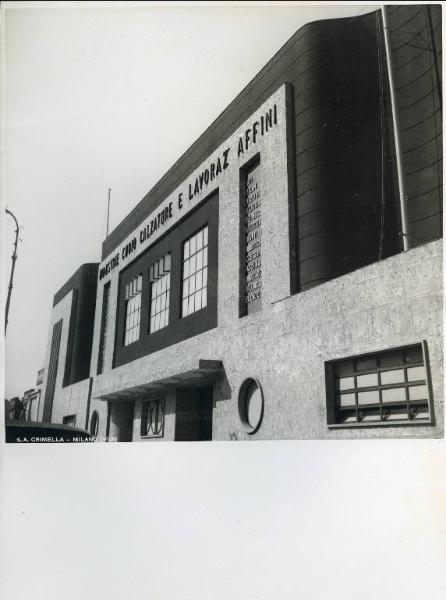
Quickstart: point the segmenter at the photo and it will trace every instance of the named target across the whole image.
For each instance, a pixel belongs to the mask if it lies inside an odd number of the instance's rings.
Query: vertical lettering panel
[[[262,198],[260,184],[260,162],[258,161],[252,166],[246,170],[242,179],[242,201],[241,205],[242,231],[242,250],[241,254],[242,264],[242,282],[241,289],[242,297],[241,316],[260,310],[262,305],[262,210],[261,206]]]

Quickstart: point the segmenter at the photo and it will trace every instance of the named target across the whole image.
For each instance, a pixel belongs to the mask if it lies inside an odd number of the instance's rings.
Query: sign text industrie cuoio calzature
[[[155,233],[167,227],[172,221],[174,214],[173,200],[166,206],[158,211],[140,230],[132,239],[123,246],[121,250],[108,260],[106,264],[100,268],[99,275],[100,280],[118,267],[121,262],[125,261],[132,255],[137,252],[139,246],[146,244]],[[224,150],[203,170],[197,175],[193,181],[187,184],[187,191],[179,193],[177,199],[177,213],[185,210],[185,207],[211,183],[219,177],[230,165],[232,150],[229,146]],[[237,144],[237,158],[239,158],[278,123],[277,105],[275,104],[255,121],[239,138]]]

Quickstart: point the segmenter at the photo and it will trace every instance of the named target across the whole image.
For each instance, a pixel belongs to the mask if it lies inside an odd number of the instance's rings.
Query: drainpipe
[[[393,72],[391,49],[389,37],[389,28],[387,16],[387,7],[382,4],[382,13],[385,45],[386,51],[388,73],[394,134],[396,158],[400,201],[403,244],[404,252],[410,249],[409,225],[407,209],[407,198],[405,188],[405,181],[401,147],[398,111],[397,107],[395,86]]]

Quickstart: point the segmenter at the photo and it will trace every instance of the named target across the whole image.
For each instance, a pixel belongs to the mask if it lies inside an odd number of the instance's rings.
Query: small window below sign
[[[252,378],[244,380],[239,392],[239,412],[240,418],[244,426],[246,433],[251,435],[257,432],[262,422],[264,410],[264,401],[262,389],[258,381]]]

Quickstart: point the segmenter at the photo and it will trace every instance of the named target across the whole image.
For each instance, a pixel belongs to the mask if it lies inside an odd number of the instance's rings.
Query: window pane
[[[356,413],[354,414],[347,414],[349,415],[344,418],[342,414],[340,418],[340,419],[342,423],[352,423],[357,422]]]
[[[412,348],[406,349],[405,354],[406,362],[408,363],[423,362],[423,358],[421,346],[417,346]]]
[[[196,288],[197,290],[202,288],[203,282],[203,272],[201,271],[199,271],[196,276]]]
[[[203,265],[203,251],[201,251],[197,253],[197,261],[196,266],[197,270],[201,269]]]
[[[373,374],[359,375],[357,377],[357,387],[369,387],[378,385],[378,377],[376,373],[371,373]]]
[[[192,296],[189,296],[189,303],[188,312],[189,314],[193,313],[195,309],[194,306],[194,295],[190,295]]]
[[[410,367],[407,369],[407,373],[408,381],[410,381],[425,380],[426,376],[425,375],[425,368],[423,367]]]
[[[201,309],[202,307],[202,300],[201,291],[195,294],[195,309],[196,311]]]
[[[343,361],[334,365],[334,372],[336,375],[343,376],[352,374],[354,371],[354,365],[353,360],[346,360],[348,361]]]
[[[396,421],[407,420],[408,418],[407,409],[406,405],[405,407],[393,408],[389,411],[384,411],[385,421]]]
[[[404,383],[404,372],[402,369],[400,370],[384,371],[380,373],[381,380],[381,384],[383,385],[400,383]]]
[[[376,355],[371,357],[366,357],[357,359],[357,371],[369,370],[376,369],[377,367],[377,359]]]
[[[340,405],[341,407],[348,406],[355,406],[355,396],[354,392],[349,394],[341,394],[339,398],[340,398]]]
[[[397,350],[395,351],[387,352],[380,354],[380,367],[398,367],[404,364],[403,355],[403,350]]]
[[[199,250],[202,248],[203,244],[203,231],[199,231],[197,235],[197,250]]]
[[[394,388],[390,389],[382,390],[382,399],[383,403],[388,402],[393,402],[406,401],[405,388],[401,387],[402,388]]]
[[[419,406],[411,410],[413,419],[425,419],[429,418],[429,409],[427,405],[423,406]]]
[[[375,409],[366,409],[361,415],[361,422],[367,422],[369,421],[374,422],[379,421],[381,420],[381,416],[379,408]]]
[[[428,398],[428,390],[426,385],[421,385],[419,386],[413,386],[409,387],[409,399],[412,400],[427,400]]]
[[[355,387],[354,381],[354,377],[345,377],[339,379],[339,389],[342,390],[351,389]]]
[[[379,393],[377,390],[375,391],[358,392],[358,405],[367,404],[379,403]]]

